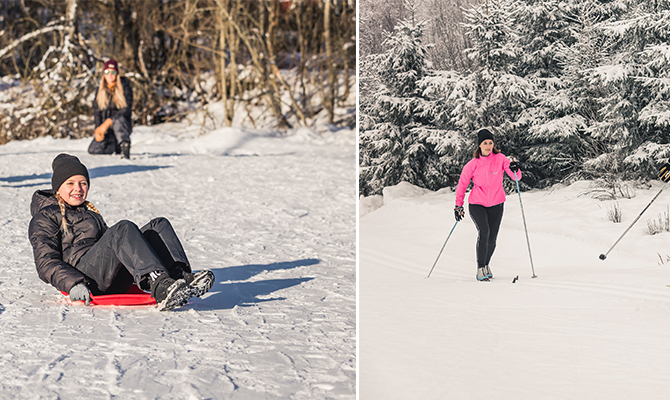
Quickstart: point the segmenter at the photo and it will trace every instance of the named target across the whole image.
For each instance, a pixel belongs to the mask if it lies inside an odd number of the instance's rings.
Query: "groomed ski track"
[[[667,398],[670,350],[670,265],[660,263],[657,253],[670,254],[670,233],[647,236],[645,218],[604,262],[597,256],[610,246],[658,189],[639,190],[635,198],[619,200],[625,213],[623,222],[615,225],[604,216],[607,203],[580,195],[589,189],[587,182],[556,190],[522,193],[537,277],[533,280],[517,194],[508,195],[498,246],[490,266],[495,278],[490,282],[476,282],[474,249],[477,234],[468,214],[456,228],[430,278],[425,278],[454,222],[453,212],[454,194],[448,190],[417,195],[417,190],[398,185],[383,207],[361,217],[359,225],[360,398],[407,399],[624,399],[633,398],[660,399]],[[670,201],[670,195],[664,194],[647,217],[656,217]]]

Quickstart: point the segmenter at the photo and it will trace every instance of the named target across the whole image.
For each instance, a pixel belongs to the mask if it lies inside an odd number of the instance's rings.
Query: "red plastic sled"
[[[132,285],[126,293],[122,294],[95,295],[91,295],[91,300],[90,305],[121,306],[139,306],[156,305],[155,299],[151,297],[151,294],[143,291],[135,285]],[[84,301],[71,301],[68,296],[67,299],[68,303],[73,304],[77,303],[82,305]],[[65,297],[70,295],[66,292],[60,291]]]

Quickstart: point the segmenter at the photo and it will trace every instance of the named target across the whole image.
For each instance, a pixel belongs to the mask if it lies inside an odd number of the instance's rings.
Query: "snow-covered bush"
[[[670,232],[670,207],[668,207],[665,212],[661,213],[655,218],[649,219],[647,222],[648,232],[650,235],[654,235],[659,234],[665,232]]]

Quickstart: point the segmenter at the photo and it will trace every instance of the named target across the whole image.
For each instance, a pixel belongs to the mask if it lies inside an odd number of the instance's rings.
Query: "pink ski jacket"
[[[465,165],[461,173],[456,193],[456,206],[463,206],[466,190],[472,180],[473,186],[468,199],[468,204],[478,204],[487,207],[491,207],[505,202],[506,198],[502,183],[503,181],[503,170],[514,180],[514,173],[509,169],[510,160],[501,153],[492,153],[486,157],[474,158]],[[517,179],[521,180],[521,170],[517,171]]]

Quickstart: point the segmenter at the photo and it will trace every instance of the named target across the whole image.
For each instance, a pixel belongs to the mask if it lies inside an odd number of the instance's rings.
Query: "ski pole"
[[[523,205],[520,193],[520,189],[516,171],[514,171],[514,175],[518,194],[521,208],[522,215],[524,226],[525,234],[527,242],[528,249],[530,261],[532,272],[533,273],[532,278],[536,278],[537,276],[535,275],[533,262],[532,257],[531,250],[528,233],[525,216]]]
[[[647,205],[630,225],[617,240],[606,253],[600,255],[599,257],[601,260],[605,260],[610,251],[613,249],[626,234],[632,227],[640,218],[642,215],[651,205],[659,196],[661,193],[665,188],[666,187],[662,187],[656,195]]]
[[[459,221],[457,220],[453,227],[452,228],[440,251],[428,275],[426,278],[429,278],[441,255],[444,248],[445,248],[446,244],[453,232],[455,228]]]

